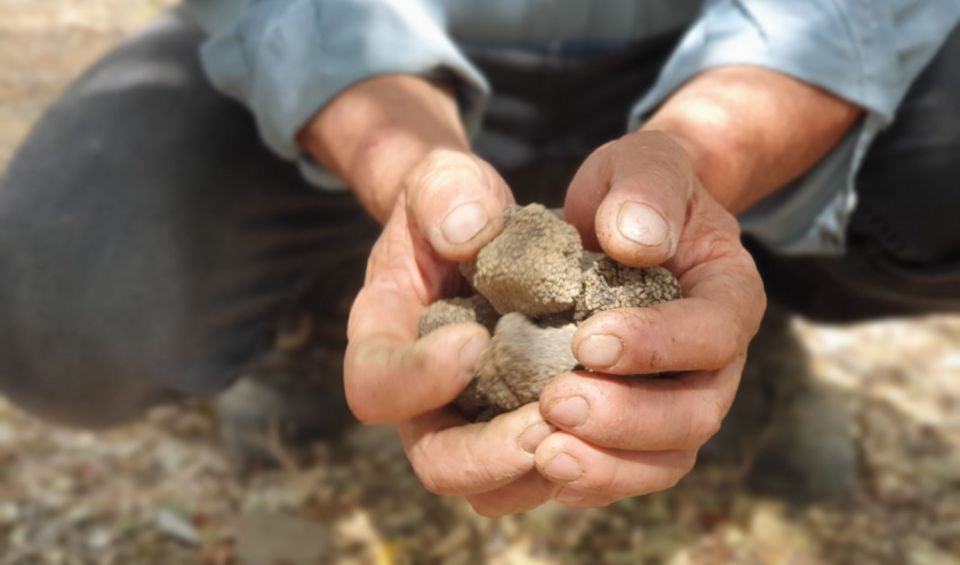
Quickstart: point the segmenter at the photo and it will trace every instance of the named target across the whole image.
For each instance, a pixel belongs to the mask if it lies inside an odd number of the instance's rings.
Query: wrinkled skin
[[[412,465],[427,489],[436,493],[465,495],[478,512],[492,516],[528,510],[552,498],[571,506],[596,506],[674,486],[693,466],[698,448],[717,431],[736,391],[748,343],[756,331],[765,306],[762,285],[750,255],[741,247],[737,222],[699,185],[684,150],[664,134],[638,131],[600,148],[586,161],[569,188],[564,217],[578,228],[587,246],[598,247],[622,264],[640,267],[663,264],[679,278],[684,298],[652,307],[604,312],[583,322],[574,337],[573,350],[581,364],[598,373],[569,373],[552,380],[539,401],[484,423],[470,424],[446,407],[467,384],[490,334],[477,324],[449,325],[417,340],[417,320],[424,307],[443,295],[456,278],[455,262],[469,259],[500,230],[499,212],[513,200],[508,188],[489,166],[467,152],[434,152],[406,177],[402,192],[371,255],[366,281],[351,313],[345,373],[348,402],[361,421],[396,423]],[[444,239],[440,226],[456,207],[469,202],[486,211],[487,222],[471,237],[457,243]],[[678,379],[617,379],[616,375],[659,373],[668,371],[687,372]]]

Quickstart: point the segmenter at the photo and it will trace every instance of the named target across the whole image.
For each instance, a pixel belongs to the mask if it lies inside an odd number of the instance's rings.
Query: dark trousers
[[[340,328],[361,280],[367,251],[379,231],[348,193],[325,193],[308,187],[292,165],[273,156],[259,143],[251,117],[242,107],[211,90],[198,65],[197,50],[203,35],[181,16],[172,13],[103,58],[74,83],[38,122],[0,181],[0,391],[23,408],[64,423],[97,426],[129,421],[160,402],[221,391],[270,345],[277,320],[305,291],[321,297],[320,315]],[[878,139],[858,182],[863,202],[851,229],[851,251],[841,259],[785,259],[753,246],[772,293],[807,315],[839,319],[888,314],[960,309],[960,164],[960,35],[956,33],[913,88],[895,126]],[[599,144],[621,134],[628,105],[650,85],[677,36],[651,41],[623,53],[574,57],[474,48],[467,49],[496,87],[485,130],[475,145],[505,176],[521,200],[560,204],[564,188],[581,160]],[[342,331],[332,331],[328,339],[343,341]]]

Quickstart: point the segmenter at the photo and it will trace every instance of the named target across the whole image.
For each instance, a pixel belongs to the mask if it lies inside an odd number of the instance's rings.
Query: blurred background
[[[851,410],[860,452],[858,488],[843,500],[799,509],[746,494],[737,466],[702,465],[674,490],[586,512],[548,505],[527,514],[493,521],[475,516],[462,500],[432,496],[419,487],[390,428],[352,428],[342,440],[315,445],[310,466],[284,459],[279,469],[244,473],[221,448],[211,407],[202,401],[155,411],[143,423],[106,433],[79,432],[55,427],[31,418],[0,400],[0,564],[82,564],[463,563],[833,564],[934,565],[960,563],[960,317],[936,316],[839,327],[814,325],[797,320],[792,325],[812,353],[812,364],[824,387]],[[173,3],[167,0],[0,0],[0,171],[43,109],[70,80],[105,50]]]

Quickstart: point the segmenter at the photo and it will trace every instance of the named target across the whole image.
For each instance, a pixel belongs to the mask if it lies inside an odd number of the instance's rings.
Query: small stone
[[[197,545],[199,542],[199,536],[197,531],[189,519],[174,509],[164,507],[158,509],[155,516],[155,522],[158,529],[171,536],[181,541],[190,545]]]

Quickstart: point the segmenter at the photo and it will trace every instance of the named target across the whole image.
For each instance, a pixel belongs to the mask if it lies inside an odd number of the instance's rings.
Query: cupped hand
[[[546,421],[559,429],[536,447],[536,468],[555,485],[554,498],[571,506],[595,506],[672,487],[693,468],[698,450],[718,429],[732,403],[745,360],[748,343],[757,331],[766,303],[762,283],[749,253],[741,246],[737,221],[699,184],[684,149],[664,133],[640,131],[603,146],[588,158],[571,183],[565,204],[565,218],[577,226],[587,246],[598,247],[622,264],[640,267],[662,264],[678,277],[684,298],[646,308],[614,310],[597,314],[580,325],[572,343],[574,354],[589,371],[564,374],[553,380],[540,397],[540,410]],[[679,376],[664,378],[637,376],[668,372],[682,372]]]
[[[477,324],[448,325],[418,339],[417,321],[423,309],[437,299],[450,294],[459,279],[455,262],[474,258],[479,249],[502,229],[502,210],[514,200],[503,179],[485,162],[469,153],[440,149],[429,154],[407,174],[393,210],[369,257],[365,282],[351,309],[345,365],[345,384],[348,403],[356,416],[363,422],[397,424],[408,459],[425,487],[434,493],[466,496],[480,514],[497,515],[525,510],[549,499],[555,487],[534,471],[536,448],[554,429],[544,421],[536,403],[484,423],[469,423],[447,406],[473,378],[476,361],[491,339],[486,329]]]

